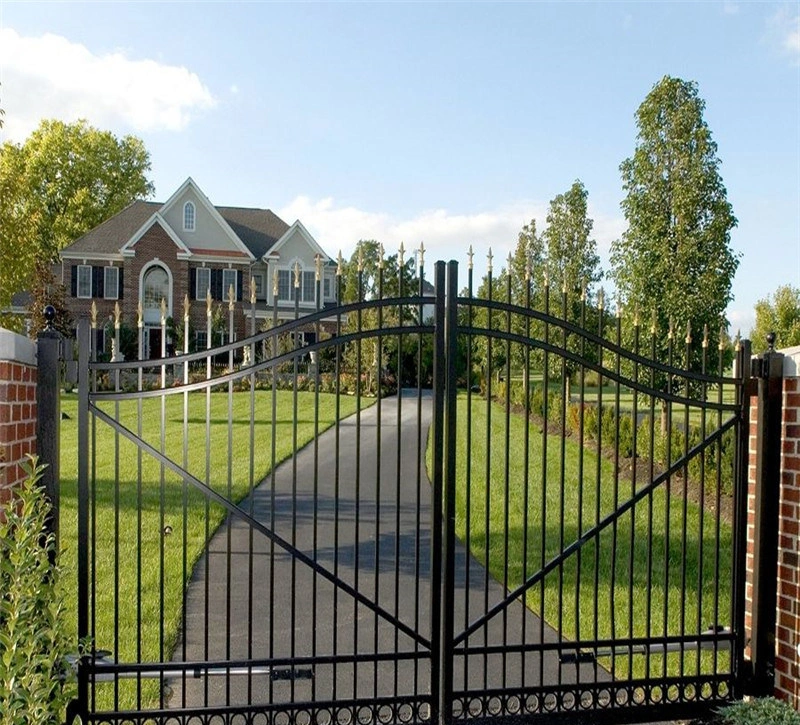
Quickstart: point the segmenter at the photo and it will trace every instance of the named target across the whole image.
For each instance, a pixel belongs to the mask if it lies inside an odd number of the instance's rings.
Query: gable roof
[[[297,220],[289,227],[287,227],[284,233],[270,249],[270,254],[277,255],[281,247],[298,232],[314,252],[319,254],[324,263],[331,260],[328,256],[299,220]]]
[[[158,202],[135,201],[117,214],[91,230],[63,249],[62,254],[68,257],[91,257],[98,254],[107,255],[121,255],[121,250],[164,205]],[[232,207],[215,207],[217,212],[256,259],[261,258],[288,230],[289,226],[270,210]]]

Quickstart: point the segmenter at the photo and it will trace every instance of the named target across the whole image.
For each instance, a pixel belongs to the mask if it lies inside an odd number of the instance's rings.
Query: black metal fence
[[[79,330],[79,635],[87,647],[79,667],[79,712],[84,723],[398,723],[540,716],[555,722],[639,722],[703,713],[739,694],[743,679],[744,511],[748,422],[746,344],[731,352],[724,341],[651,328],[605,310],[603,301],[541,291],[535,305],[530,280],[488,281],[484,297],[474,294],[471,264],[466,290],[459,295],[457,263],[436,263],[432,293],[420,268],[416,280],[387,281],[379,267],[375,291],[367,300],[360,269],[355,300],[280,323],[276,311],[270,327],[234,341],[219,347],[160,360],[96,362],[88,323]],[[313,330],[312,344],[301,347],[299,330]],[[666,360],[655,353],[667,335]]]

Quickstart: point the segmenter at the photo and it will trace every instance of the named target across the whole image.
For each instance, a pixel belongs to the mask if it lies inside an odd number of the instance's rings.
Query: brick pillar
[[[781,455],[776,630],[775,695],[787,701],[800,711],[800,598],[800,347],[784,350],[783,408],[781,432]],[[750,449],[747,544],[746,626],[749,638],[750,618],[749,607],[752,601],[753,526],[755,466],[755,439],[757,412],[757,399],[752,397],[750,441]]]
[[[11,499],[11,490],[22,481],[25,475],[20,464],[25,461],[27,454],[36,454],[36,425],[37,421],[36,386],[37,382],[36,345],[29,339],[4,329],[0,329],[0,508]]]

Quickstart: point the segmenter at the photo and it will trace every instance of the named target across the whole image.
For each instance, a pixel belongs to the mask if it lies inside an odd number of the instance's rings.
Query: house
[[[108,328],[117,302],[121,309],[122,323],[134,329],[138,326],[138,309],[141,302],[144,330],[143,351],[146,358],[160,357],[162,347],[161,308],[163,299],[167,315],[182,324],[184,299],[188,295],[194,347],[201,350],[207,347],[207,293],[222,307],[227,321],[229,289],[234,289],[234,334],[236,339],[250,334],[253,312],[258,330],[276,311],[279,319],[295,318],[295,270],[299,271],[298,306],[301,315],[317,310],[316,261],[321,262],[320,307],[334,305],[336,265],[298,220],[290,226],[268,209],[214,206],[193,180],[189,177],[165,203],[136,201],[62,250],[62,281],[67,292],[67,303],[75,320],[89,316],[93,302],[96,306],[99,337]],[[314,328],[310,325],[301,342],[314,342]],[[251,284],[255,291],[255,306],[251,302]],[[106,340],[101,339],[101,349],[107,349]],[[166,340],[169,351],[174,341]]]

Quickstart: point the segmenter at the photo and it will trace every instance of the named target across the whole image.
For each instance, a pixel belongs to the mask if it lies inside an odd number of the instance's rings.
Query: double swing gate
[[[85,723],[260,723],[272,725],[364,725],[503,718],[549,722],[639,722],[704,713],[741,693],[744,643],[743,505],[747,450],[746,345],[737,346],[732,375],[728,349],[707,332],[648,329],[604,308],[602,300],[574,300],[502,274],[474,294],[471,264],[460,295],[457,264],[438,262],[432,285],[406,271],[394,278],[378,265],[371,279],[359,268],[350,301],[302,315],[297,300],[288,320],[273,315],[257,332],[255,299],[248,308],[251,336],[216,347],[157,360],[98,362],[88,324],[79,329],[79,636],[82,644],[75,711]],[[228,340],[233,339],[233,299]],[[187,304],[184,339],[190,334]]]

